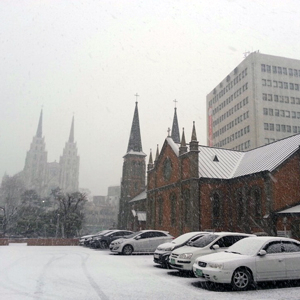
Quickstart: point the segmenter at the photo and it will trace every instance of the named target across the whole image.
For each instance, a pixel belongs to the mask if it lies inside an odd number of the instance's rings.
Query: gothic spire
[[[159,155],[159,147],[157,143],[157,148],[156,152],[155,163],[158,159]]]
[[[153,164],[152,151],[152,149],[150,149],[149,163],[149,164]]]
[[[136,102],[136,103],[133,120],[131,129],[129,141],[128,145],[127,152],[131,151],[131,150],[135,152],[142,152],[142,147],[140,131],[139,119],[138,108],[138,102]]]
[[[74,117],[73,115],[72,122],[70,132],[69,138],[69,142],[72,143],[74,142]]]
[[[183,127],[181,142],[181,144],[179,148],[179,155],[181,155],[187,152],[187,149],[185,137],[184,129]]]
[[[195,121],[193,121],[193,127],[192,132],[191,141],[197,141],[196,131],[195,126]]]
[[[41,110],[40,115],[38,126],[36,134],[36,137],[41,138],[42,138],[42,124],[43,114],[43,110]]]
[[[177,115],[177,109],[175,106],[174,110],[174,114],[172,128],[171,137],[175,143],[181,144],[180,143],[180,138],[178,122]]]

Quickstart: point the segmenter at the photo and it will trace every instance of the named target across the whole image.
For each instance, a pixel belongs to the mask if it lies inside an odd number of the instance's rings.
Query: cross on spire
[[[178,101],[176,99],[172,101],[175,103],[175,107],[176,109],[176,105]]]
[[[168,133],[168,138],[170,135],[170,131],[171,131],[169,127],[167,131]]]
[[[137,100],[139,96],[137,92],[134,96],[136,97],[136,102],[139,102]]]

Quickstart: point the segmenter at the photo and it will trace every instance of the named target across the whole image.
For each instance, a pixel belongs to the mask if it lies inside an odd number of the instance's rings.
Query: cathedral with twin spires
[[[77,151],[77,145],[74,141],[74,116],[72,119],[71,127],[68,141],[65,144],[62,155],[60,157],[59,162],[47,162],[47,154],[45,141],[42,130],[43,124],[43,111],[41,111],[38,124],[36,135],[34,136],[30,145],[30,149],[27,151],[24,169],[19,173],[17,175],[23,182],[25,189],[29,190],[32,189],[36,191],[41,197],[49,196],[52,190],[58,187],[65,193],[70,193],[78,191],[79,185],[79,157]]]

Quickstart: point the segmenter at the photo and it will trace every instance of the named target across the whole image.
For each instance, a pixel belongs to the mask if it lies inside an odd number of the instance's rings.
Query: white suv
[[[256,235],[242,233],[224,232],[217,232],[205,235],[191,244],[187,246],[187,245],[177,249],[172,252],[169,259],[169,264],[171,267],[180,271],[192,272],[194,263],[197,257],[226,250],[230,246],[241,239],[251,236],[255,236]]]

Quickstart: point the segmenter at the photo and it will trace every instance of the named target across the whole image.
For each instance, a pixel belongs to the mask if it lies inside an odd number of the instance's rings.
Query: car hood
[[[207,263],[214,262],[223,263],[240,260],[244,260],[249,258],[250,257],[249,255],[245,255],[228,252],[218,252],[220,253],[215,253],[202,256],[198,258],[197,258],[195,262],[198,263],[198,261],[202,261]]]
[[[205,248],[194,247],[185,245],[181,247],[176,249],[177,250],[171,251],[175,254],[179,254],[178,255],[185,253],[191,253],[200,252],[201,250],[206,251],[207,251],[207,248],[203,247]]]
[[[156,248],[162,249],[160,250],[164,250],[168,248],[173,248],[177,246],[177,244],[172,242],[168,242],[166,243],[161,244]]]

